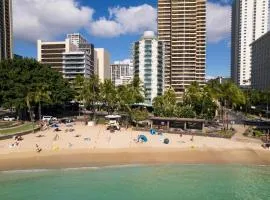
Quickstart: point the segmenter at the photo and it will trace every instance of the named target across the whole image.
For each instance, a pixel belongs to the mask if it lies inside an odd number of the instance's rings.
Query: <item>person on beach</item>
[[[193,137],[189,140],[193,142],[194,140],[194,135],[191,136]]]
[[[36,144],[36,152],[39,153],[43,150],[38,146],[40,145]]]

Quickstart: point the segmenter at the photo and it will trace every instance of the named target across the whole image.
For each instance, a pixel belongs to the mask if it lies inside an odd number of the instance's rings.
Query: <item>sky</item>
[[[98,48],[105,48],[111,54],[111,62],[130,59],[132,42],[138,41],[145,30],[157,31],[157,0],[13,0],[13,18],[14,40],[14,52],[19,55],[36,58],[37,54],[36,43],[38,39],[50,41],[64,40],[67,33],[79,32],[91,43],[92,43]],[[230,44],[231,16],[231,0],[207,0],[207,40],[206,73],[208,78],[218,76],[223,76],[228,77],[230,73]]]

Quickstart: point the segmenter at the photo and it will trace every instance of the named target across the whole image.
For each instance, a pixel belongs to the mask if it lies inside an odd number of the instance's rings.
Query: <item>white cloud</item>
[[[110,15],[108,19],[103,17],[95,21],[90,24],[90,31],[89,29],[90,34],[97,36],[106,37],[113,37],[125,34],[136,33],[141,33],[146,30],[151,30],[156,31],[157,25],[157,10],[153,7],[146,4],[141,5],[141,6],[125,8],[126,7],[119,7],[109,8],[109,13]]]
[[[130,64],[132,62],[131,59],[126,59],[122,60],[114,61],[114,64]]]
[[[108,9],[109,17],[103,16],[96,20],[93,19],[94,10],[89,7],[79,5],[78,0],[13,0],[14,14],[14,34],[15,38],[21,40],[29,42],[36,42],[37,39],[47,40],[54,39],[63,34],[78,31],[83,28],[86,28],[91,35],[102,37],[115,37],[127,34],[142,34],[143,31],[148,30],[156,31],[157,27],[157,9],[147,4],[130,7],[116,7]],[[229,5],[222,5],[218,3],[213,3],[209,2],[207,5],[207,32],[208,42],[218,42],[228,37],[230,33],[230,21],[231,9]]]
[[[227,38],[230,34],[231,28],[231,7],[228,5],[222,5],[215,3],[208,2],[207,5],[207,38],[208,42],[210,42],[215,43]]]
[[[62,34],[70,32],[78,31],[81,27],[87,26],[92,17],[94,10],[88,7],[84,7],[79,5],[75,0],[14,0],[13,6],[14,10],[14,34],[15,38],[26,41],[34,42],[38,39],[46,40],[48,39],[52,39]]]

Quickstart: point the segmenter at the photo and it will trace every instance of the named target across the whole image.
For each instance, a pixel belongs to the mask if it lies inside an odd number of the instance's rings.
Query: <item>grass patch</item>
[[[18,126],[22,124],[22,122],[16,121],[11,121],[13,122],[7,121],[0,121],[0,129],[10,128]]]
[[[4,130],[0,130],[0,135],[16,134],[16,133],[32,130],[33,128],[32,123],[26,123],[17,127],[12,128]],[[34,128],[37,128],[37,126],[35,123]]]

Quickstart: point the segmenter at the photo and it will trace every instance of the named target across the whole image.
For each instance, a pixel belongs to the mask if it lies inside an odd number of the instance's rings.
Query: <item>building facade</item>
[[[95,62],[94,69],[95,74],[98,76],[101,82],[104,82],[105,79],[109,79],[111,78],[110,65],[110,56],[108,52],[103,48],[95,48],[94,50],[95,54],[94,58]]]
[[[267,33],[258,39],[254,41],[251,45],[252,60],[251,63],[252,68],[251,79],[251,85],[253,89],[262,90],[267,90],[267,92],[270,88],[270,32],[267,32]]]
[[[166,88],[171,86],[176,92],[178,99],[181,99],[186,87],[190,85],[192,82],[196,81],[202,86],[205,82],[206,47],[206,0],[187,0],[183,1],[169,0],[158,0],[158,39],[164,42],[166,47],[165,60],[165,84]]]
[[[129,84],[133,77],[133,66],[131,62],[128,63],[116,62],[113,64],[111,64],[111,79],[115,86],[124,85]]]
[[[153,99],[158,96],[163,94],[164,90],[164,81],[165,59],[165,46],[163,42],[159,41],[152,31],[146,31],[140,41],[135,42],[133,46],[133,55],[134,75],[139,76],[140,80],[141,80],[144,87],[145,100],[144,104],[152,105]]]
[[[63,73],[63,77],[69,80],[73,80],[77,75],[81,75],[85,77],[89,77],[90,75],[94,74],[94,45],[87,43],[79,43],[78,46],[72,42],[68,37],[65,41],[49,42],[38,40],[37,43],[37,60],[40,62],[49,66],[53,69],[59,72]]]
[[[79,33],[75,33],[71,34],[67,34],[67,40],[68,38],[71,42],[73,44],[78,47],[79,47],[79,44],[88,44],[87,40]]]
[[[87,53],[82,51],[76,51],[72,52],[67,52],[63,53],[63,71],[62,69],[63,77],[66,79],[71,80],[69,81],[73,80],[79,75],[86,77],[91,77],[89,76],[93,74],[93,65],[91,65],[91,61],[90,54]]]
[[[249,87],[251,84],[251,61],[252,53],[250,45],[252,42],[259,38],[267,32],[268,28],[268,10],[269,0],[234,0],[232,8],[232,15],[231,48],[231,77],[234,82],[240,86],[245,87]]]
[[[13,30],[12,11],[12,0],[1,0],[0,3],[0,61],[4,59],[9,59],[13,58]]]

